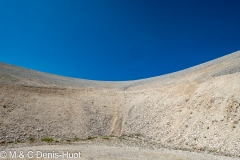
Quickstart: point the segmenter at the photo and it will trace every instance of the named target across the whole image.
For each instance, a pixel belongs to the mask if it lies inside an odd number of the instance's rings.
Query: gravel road
[[[23,151],[24,158],[20,159],[44,160],[43,155],[48,153],[47,157],[53,159],[53,153],[60,153],[58,155],[64,155],[57,158],[56,154],[55,155],[55,159],[66,159],[97,160],[144,160],[148,159],[155,160],[239,160],[239,158],[234,158],[215,155],[211,154],[191,152],[189,151],[174,150],[162,149],[153,149],[145,148],[134,146],[128,146],[123,143],[116,145],[107,145],[107,144],[89,141],[84,142],[80,142],[71,144],[59,145],[50,145],[30,146],[26,144],[20,144],[23,146],[13,147],[6,147],[8,148],[1,147],[0,150],[3,151],[7,151],[8,157],[11,150],[13,154],[16,150],[16,156],[20,156],[20,151]],[[75,158],[71,158],[71,153],[74,153]],[[17,158],[6,158],[6,160],[15,159],[19,159]],[[27,157],[30,156],[30,158]]]

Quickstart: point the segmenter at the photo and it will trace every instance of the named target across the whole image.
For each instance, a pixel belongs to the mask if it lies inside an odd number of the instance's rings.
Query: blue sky
[[[45,72],[71,77],[98,80],[117,81],[138,79],[152,77],[177,71],[211,60],[235,51],[240,50],[240,0],[201,0],[197,1],[191,0],[150,0],[77,0],[0,0],[0,61],[6,63]]]

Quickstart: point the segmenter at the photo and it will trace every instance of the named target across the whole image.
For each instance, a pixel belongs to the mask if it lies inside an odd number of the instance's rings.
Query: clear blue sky
[[[156,76],[184,69],[219,57],[235,51],[240,50],[240,0],[163,0],[117,0],[0,0],[0,61],[6,63],[41,71],[65,76],[96,80],[129,80],[145,78]]]

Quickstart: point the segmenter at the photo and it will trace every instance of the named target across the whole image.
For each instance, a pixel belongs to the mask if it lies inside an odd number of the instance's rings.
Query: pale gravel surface
[[[163,154],[165,159],[232,159],[204,153],[211,153],[229,156],[240,156],[240,51],[185,70],[161,76],[141,80],[121,82],[108,82],[74,79],[20,68],[0,63],[0,143],[9,147],[14,143],[26,141],[32,136],[39,141],[44,137],[53,137],[64,145],[58,146],[37,146],[43,149],[53,147],[71,149],[77,148],[82,150],[82,155],[92,159],[112,159],[118,156],[124,159],[132,159],[138,155],[137,159],[159,159]],[[98,141],[68,145],[64,142],[78,138],[85,138],[89,136],[103,136],[112,134],[118,136],[124,136],[129,140],[125,142],[114,142]],[[137,144],[127,138],[137,137]],[[31,148],[26,142],[17,148],[22,149],[24,145]],[[176,150],[188,150],[202,153],[196,153]],[[176,149],[174,150],[160,149],[160,148]],[[155,147],[150,146],[154,143]]]
[[[0,150],[7,152],[9,157],[9,151],[14,151],[18,154],[23,151],[25,158],[20,158],[26,160],[28,159],[37,160],[37,159],[42,160],[47,159],[42,157],[38,153],[38,159],[36,154],[38,150],[42,153],[54,153],[58,152],[60,154],[69,152],[70,153],[80,153],[80,158],[78,157],[74,158],[77,160],[119,160],[145,160],[149,159],[154,160],[239,160],[239,158],[234,158],[216,155],[212,154],[200,153],[188,151],[174,150],[165,149],[163,148],[159,149],[154,147],[150,149],[147,147],[135,146],[129,145],[123,142],[119,143],[112,142],[105,139],[105,142],[97,141],[87,141],[61,145],[54,144],[52,145],[36,145],[22,144],[14,145],[11,147],[0,147]],[[34,158],[28,158],[27,154],[29,151],[33,151],[32,154]],[[71,159],[66,156],[57,158],[54,159]],[[14,158],[4,158],[7,160],[16,159]]]

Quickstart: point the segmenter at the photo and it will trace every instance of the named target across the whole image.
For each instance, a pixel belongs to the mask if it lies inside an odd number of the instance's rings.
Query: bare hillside
[[[0,143],[28,141],[30,137],[40,141],[43,137],[51,137],[56,141],[62,141],[78,139],[85,139],[90,136],[92,137],[113,136],[128,139],[132,139],[145,143],[152,143],[156,146],[167,148],[193,151],[210,152],[223,155],[240,157],[240,51],[239,51],[215,60],[181,71],[161,76],[141,80],[121,82],[105,82],[76,79],[43,73],[0,63]]]

